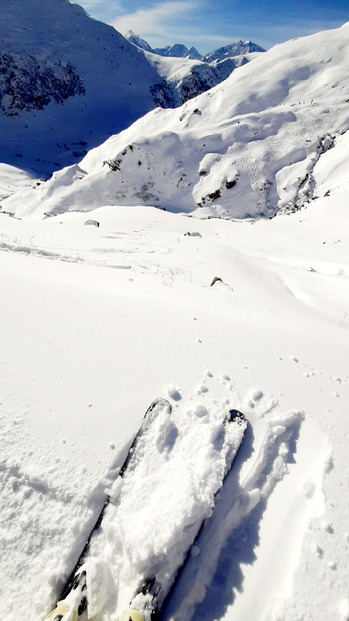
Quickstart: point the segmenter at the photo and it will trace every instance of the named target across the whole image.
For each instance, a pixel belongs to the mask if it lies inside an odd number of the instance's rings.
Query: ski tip
[[[69,617],[69,621],[77,621],[77,615],[76,611],[71,611],[70,607],[63,603],[58,603],[57,607],[46,617],[45,621],[61,621],[66,618],[67,618],[67,613],[71,612],[72,613]]]
[[[127,611],[121,616],[120,621],[144,621],[144,618],[142,614],[136,609],[130,609]]]
[[[236,409],[232,409],[230,410],[229,411],[229,419],[228,417],[229,422],[233,422],[233,421],[237,422],[241,424],[244,421],[246,421],[246,418],[244,414],[238,410]]]

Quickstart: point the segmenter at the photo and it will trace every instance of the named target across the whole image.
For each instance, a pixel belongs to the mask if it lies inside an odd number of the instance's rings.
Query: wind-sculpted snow
[[[41,217],[70,210],[88,210],[99,205],[153,205],[170,211],[192,213],[200,217],[245,218],[272,217],[279,211],[298,209],[313,199],[312,175],[315,164],[332,145],[334,139],[349,129],[349,75],[348,52],[349,24],[337,30],[329,31],[277,46],[236,71],[222,84],[174,110],[154,110],[122,133],[112,137],[98,148],[89,152],[79,165],[83,173],[75,174],[76,168],[66,169],[55,174],[47,183],[24,195],[17,195],[4,202],[2,207],[19,215]]]

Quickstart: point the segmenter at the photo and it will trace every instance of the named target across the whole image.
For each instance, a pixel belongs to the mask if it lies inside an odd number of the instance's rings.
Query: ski
[[[224,411],[224,407],[213,401],[209,409],[194,402],[192,410],[180,405],[172,417],[172,407],[166,399],[156,399],[146,412],[143,422],[118,473],[111,496],[107,498],[63,592],[55,610],[47,617],[47,621],[84,621],[112,616],[120,621],[151,621],[157,615],[178,577],[206,519],[212,515],[216,498],[241,444],[247,425],[246,417],[237,410]]]
[[[143,584],[133,599],[130,603],[130,608],[121,616],[120,621],[155,621],[159,616],[163,605],[173,590],[180,575],[184,568],[185,564],[200,536],[207,518],[204,518],[197,526],[196,533],[190,545],[183,552],[182,561],[175,569],[170,580],[164,585],[154,576]],[[247,421],[245,415],[237,409],[231,409],[224,419],[224,425],[236,424],[239,430],[238,441],[230,447],[231,450],[227,453],[225,470],[221,484],[214,494],[212,510],[214,509],[215,499],[222,487],[240,447],[247,427]],[[222,445],[225,441],[221,438]]]
[[[110,501],[110,496],[108,495],[86,541],[83,549],[62,591],[55,609],[46,617],[45,621],[84,621],[88,619],[87,613],[86,580],[86,571],[82,568],[85,558],[88,554],[91,541],[94,535],[100,527],[105,513]],[[170,414],[173,408],[168,401],[162,398],[157,398],[152,403],[147,410],[145,414],[141,425],[132,442],[125,459],[118,472],[117,477],[123,478],[128,468],[130,468],[135,460],[135,453],[141,438],[149,429],[160,411],[165,410]]]

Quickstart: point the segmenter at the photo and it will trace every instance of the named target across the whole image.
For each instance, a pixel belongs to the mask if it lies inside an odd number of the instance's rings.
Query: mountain
[[[211,63],[215,61],[221,61],[227,58],[233,58],[237,56],[242,56],[247,54],[265,52],[265,49],[257,44],[250,41],[239,41],[226,46],[222,47],[207,54],[200,59],[206,62]]]
[[[83,156],[88,149],[99,144],[109,136],[125,128],[156,105],[172,105],[164,84],[154,68],[145,59],[143,52],[127,41],[113,28],[90,18],[81,7],[64,0],[5,0],[0,13],[0,137],[0,161],[30,169],[45,175]]]
[[[5,621],[40,621],[50,615],[106,501],[124,508],[118,520],[105,520],[99,530],[100,542],[88,564],[86,596],[90,620],[120,620],[116,607],[129,608],[128,586],[150,585],[168,555],[173,557],[205,505],[209,482],[225,465],[211,466],[230,430],[221,421],[241,410],[249,423],[242,447],[192,550],[161,615],[162,620],[348,621],[349,391],[349,240],[348,217],[349,191],[348,26],[279,46],[236,70],[225,82],[176,110],[156,110],[43,184],[18,169],[0,163],[0,196],[4,197],[16,183],[24,190],[2,203],[0,241],[1,339],[0,355],[0,620]],[[168,399],[173,410],[158,420],[143,450],[167,468],[160,471],[141,458],[135,478],[116,479],[149,404],[157,397]],[[152,56],[159,61],[180,69],[180,59]],[[47,105],[58,110],[80,94]],[[267,209],[255,210],[258,194]],[[174,464],[180,481],[171,485]],[[170,490],[172,506],[161,503]],[[177,509],[185,510],[185,524]],[[44,157],[45,135],[40,137]],[[234,219],[249,213],[245,221]]]
[[[144,39],[130,30],[124,36],[129,42],[146,51],[151,52],[164,57],[186,58],[194,60],[200,60],[206,63],[212,63],[240,56],[244,56],[255,53],[265,52],[265,49],[251,41],[239,41],[220,48],[204,55],[200,54],[195,47],[188,48],[182,44],[175,44],[162,48],[152,48]]]
[[[231,58],[215,63],[206,63],[199,61],[175,57],[162,57],[153,53],[149,53],[144,50],[144,53],[149,63],[155,68],[159,75],[167,85],[171,93],[172,107],[176,107],[216,86],[223,81],[238,67],[248,62],[247,58],[243,56]]]
[[[169,98],[172,102],[171,107],[176,107],[212,88],[223,81],[237,68],[248,62],[257,56],[259,52],[264,52],[263,48],[251,42],[241,42],[235,43],[210,53],[207,57],[211,56],[213,60],[207,60],[193,47],[189,49],[184,45],[177,44],[163,48],[152,49],[146,41],[131,31],[128,31],[125,36],[129,42],[143,50],[149,63],[155,68],[168,86],[170,93]]]
[[[227,77],[234,67],[205,69],[185,65],[180,77],[166,82],[167,70],[158,73],[156,64],[145,57],[143,52],[154,51],[145,41],[130,31],[126,39],[113,28],[90,18],[81,7],[66,0],[4,0],[0,16],[0,161],[47,177],[55,170],[70,164],[84,156],[88,150],[100,144],[110,136],[124,129],[156,106],[174,107],[214,86]],[[196,50],[174,45],[164,51],[169,60],[179,54],[183,63],[192,62],[189,58],[201,57]]]
[[[153,50],[149,44],[143,39],[138,35],[136,34],[131,30],[129,30],[124,36],[126,40],[127,40],[134,45],[144,50],[149,52],[153,52]]]
[[[203,58],[194,46],[189,49],[183,44],[175,44],[162,48],[155,48],[153,52],[162,56],[168,57],[187,58],[195,60],[200,60]]]
[[[313,170],[323,154],[335,144],[335,139],[349,129],[349,69],[346,58],[349,35],[349,23],[341,28],[284,43],[275,47],[233,73],[225,82],[174,110],[155,109],[120,134],[112,137],[99,147],[89,152],[80,163],[53,174],[52,179],[19,197],[15,195],[3,202],[3,208],[20,216],[42,217],[70,210],[87,210],[102,205],[153,205],[166,210],[185,212],[202,217],[242,218],[271,217],[281,211],[290,211],[300,208],[316,197]]]

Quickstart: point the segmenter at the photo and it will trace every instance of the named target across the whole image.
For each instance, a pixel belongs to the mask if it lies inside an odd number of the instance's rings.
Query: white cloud
[[[85,9],[90,9],[100,5],[103,0],[76,0],[75,4],[76,3],[80,5]]]
[[[161,35],[161,38],[171,38],[181,32],[180,23],[183,19],[188,19],[190,13],[199,9],[200,3],[198,0],[175,0],[173,1],[167,1],[154,5],[147,9],[139,9],[133,13],[125,14],[113,20],[112,24],[119,32],[124,33],[130,29],[143,36],[154,36]]]
[[[152,47],[162,47],[175,43],[183,43],[190,47],[194,45],[203,53],[231,42],[232,33],[224,36],[219,24],[212,28],[220,34],[210,31],[213,25],[212,20],[207,20],[205,16],[212,5],[210,4],[211,0],[167,0],[157,3],[153,2],[148,8],[138,9],[131,13],[124,10],[125,0],[70,0],[77,2],[86,9],[89,14],[110,24],[123,34],[130,30],[145,38]]]

